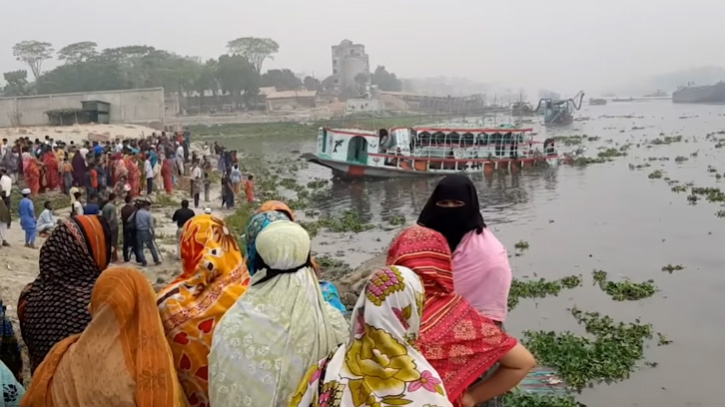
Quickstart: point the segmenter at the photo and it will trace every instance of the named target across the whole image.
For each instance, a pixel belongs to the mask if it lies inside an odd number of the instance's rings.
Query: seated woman
[[[322,405],[342,406],[371,405],[395,405],[396,401],[408,400],[404,405],[417,407],[428,406],[448,407],[452,404],[447,398],[441,377],[435,369],[414,345],[420,333],[424,291],[423,285],[415,273],[404,267],[391,266],[377,270],[370,277],[353,310],[353,326],[349,339],[334,352],[313,366],[302,379],[289,407],[314,407]]]
[[[448,175],[440,181],[422,211],[418,220],[418,224],[437,231],[444,236],[452,253],[453,275],[455,291],[462,296],[477,310],[500,325],[505,321],[508,307],[508,297],[512,279],[512,273],[506,249],[486,226],[480,211],[478,196],[476,189],[470,178],[462,175]]]
[[[229,233],[223,222],[210,214],[200,214],[187,221],[183,228],[180,241],[182,274],[158,294],[158,306],[168,342],[172,351],[177,372],[182,387],[190,406],[208,406],[208,356],[215,328],[229,308],[246,292],[250,278],[236,240]]]
[[[181,407],[186,405],[174,369],[171,350],[164,336],[163,328],[155,302],[155,294],[146,277],[137,270],[126,268],[113,268],[104,272],[98,279],[92,294],[90,305],[91,321],[82,333],[73,335],[59,342],[49,353],[34,375],[32,383],[22,401],[23,407],[74,407],[78,406],[119,407],[133,406],[140,407]]]
[[[51,202],[46,200],[44,203],[44,209],[41,213],[38,219],[37,224],[37,230],[40,236],[46,236],[50,234],[56,225],[56,221],[53,216]]]
[[[225,315],[215,331],[210,354],[210,400],[213,407],[277,407],[286,406],[307,369],[347,339],[349,327],[341,314],[324,302],[315,273],[310,264],[310,237],[301,226],[290,221],[282,220],[271,223],[256,238],[256,257],[251,285],[248,290]]]
[[[519,383],[535,365],[535,360],[528,350],[504,332],[490,319],[482,315],[462,297],[453,291],[453,278],[450,249],[444,236],[433,230],[418,226],[414,226],[403,231],[391,244],[388,254],[387,263],[410,268],[421,277],[425,288],[425,303],[419,345],[423,354],[442,377],[449,399],[457,406],[471,406],[488,401],[508,391]],[[498,361],[499,367],[488,379],[470,386]]]
[[[18,304],[18,314],[22,338],[28,348],[31,372],[37,368],[54,345],[68,336],[82,332],[91,320],[88,308],[94,284],[102,271],[109,266],[111,251],[110,230],[106,220],[98,216],[85,216],[81,215],[62,220],[52,233],[40,250],[39,263],[39,274],[35,281],[26,286],[20,296]]]
[[[289,220],[295,222],[294,212],[283,202],[274,200],[270,200],[263,203],[255,216],[248,222],[246,234],[247,248],[247,263],[251,270],[251,263],[253,262],[254,250],[254,240],[259,232],[270,223],[275,220],[284,219],[274,214],[277,213],[283,214]],[[340,311],[343,315],[347,315],[348,311],[342,302],[338,290],[331,281],[321,280],[320,285],[325,301]],[[312,257],[311,261],[319,279],[321,271],[319,264]],[[269,215],[261,215],[267,213]]]

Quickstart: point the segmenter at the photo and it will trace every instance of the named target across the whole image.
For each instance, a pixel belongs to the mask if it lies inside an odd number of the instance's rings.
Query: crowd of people
[[[389,246],[386,266],[373,272],[365,282],[357,302],[351,310],[343,305],[333,283],[320,280],[321,268],[311,255],[311,238],[285,203],[274,201],[264,202],[247,224],[241,248],[220,219],[208,213],[194,214],[187,200],[173,217],[180,227],[179,235],[180,275],[156,294],[144,274],[132,268],[108,268],[113,256],[112,231],[106,216],[78,215],[60,220],[40,250],[39,277],[22,291],[18,304],[20,332],[29,352],[32,382],[26,392],[23,388],[17,341],[0,353],[5,405],[29,407],[113,406],[272,407],[351,406],[500,406],[500,396],[514,388],[536,364],[527,349],[503,329],[512,275],[506,250],[487,227],[481,214],[476,189],[468,177],[452,175],[441,180],[421,213],[417,224],[402,231]],[[12,326],[3,333],[14,339]]]

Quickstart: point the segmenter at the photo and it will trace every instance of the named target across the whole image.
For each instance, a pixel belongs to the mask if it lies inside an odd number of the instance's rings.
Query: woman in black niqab
[[[445,236],[453,253],[465,234],[472,230],[476,230],[479,235],[486,226],[480,211],[479,203],[476,189],[470,178],[462,175],[455,174],[446,176],[437,185],[418,218],[418,224],[437,231]]]

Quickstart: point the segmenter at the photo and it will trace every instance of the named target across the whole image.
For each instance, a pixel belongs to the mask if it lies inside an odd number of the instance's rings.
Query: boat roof
[[[531,128],[504,127],[494,128],[468,128],[464,127],[458,128],[436,127],[413,127],[414,130],[418,132],[440,132],[449,133],[453,132],[462,133],[481,133],[524,132],[530,132],[534,130]]]

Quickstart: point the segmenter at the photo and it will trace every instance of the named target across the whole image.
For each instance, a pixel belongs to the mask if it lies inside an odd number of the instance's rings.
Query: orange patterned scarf
[[[90,306],[92,320],[83,333],[71,336],[58,343],[51,351],[36,371],[31,385],[21,403],[22,407],[72,407],[80,405],[90,407],[117,407],[133,405],[139,407],[180,407],[184,405],[184,399],[175,373],[171,351],[165,338],[163,328],[155,303],[154,292],[146,278],[137,270],[125,268],[114,268],[106,271],[99,277],[93,291]]]
[[[516,339],[509,336],[496,326],[493,321],[485,317],[476,310],[464,299],[453,292],[453,282],[451,252],[445,237],[436,231],[420,226],[414,226],[403,231],[392,243],[388,253],[387,264],[408,267],[420,276],[425,288],[426,300],[424,308],[419,345],[423,354],[441,376],[450,400],[458,405],[463,394],[484,372],[490,368],[517,343]]]
[[[178,375],[190,406],[208,406],[208,357],[214,329],[227,310],[245,293],[250,281],[250,277],[237,243],[222,221],[211,215],[197,215],[185,224],[181,237],[182,273],[177,279],[159,293],[158,304],[168,341],[171,346]]]

